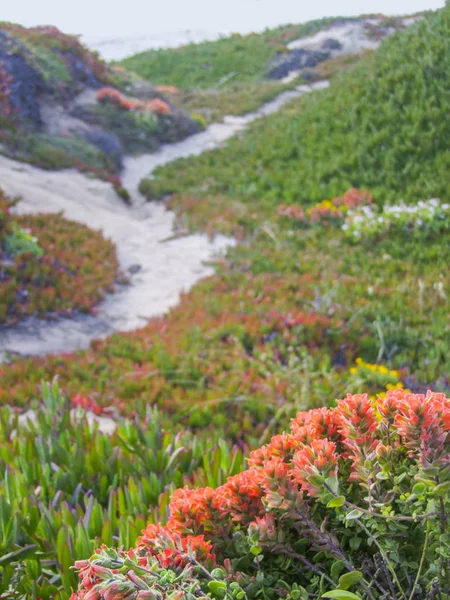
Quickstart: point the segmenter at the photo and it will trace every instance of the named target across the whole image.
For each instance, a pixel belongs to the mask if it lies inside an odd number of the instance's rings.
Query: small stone
[[[128,268],[128,272],[132,274],[134,274],[140,271],[141,271],[142,267],[140,264],[133,264]]]

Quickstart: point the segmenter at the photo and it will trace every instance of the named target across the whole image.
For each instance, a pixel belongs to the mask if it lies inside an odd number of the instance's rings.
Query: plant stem
[[[426,551],[428,544],[429,533],[427,529],[426,534],[423,550],[420,562],[419,567],[414,583],[412,587],[411,593],[408,600],[413,600],[415,592],[416,585],[418,584],[423,566],[425,558]]]

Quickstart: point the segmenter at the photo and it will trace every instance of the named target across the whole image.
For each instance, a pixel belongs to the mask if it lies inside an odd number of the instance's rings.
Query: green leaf
[[[345,497],[343,496],[338,496],[329,501],[327,505],[327,508],[336,508],[341,507],[344,505],[345,501]]]
[[[37,547],[36,545],[28,545],[18,550],[4,555],[0,557],[0,566],[4,566],[12,562],[23,560],[27,557],[31,555],[36,551]]]
[[[355,509],[351,511],[346,515],[346,518],[348,521],[360,518],[361,517],[363,513],[359,510],[357,509]]]
[[[321,596],[324,598],[330,598],[336,600],[361,600],[360,596],[351,592],[344,590],[337,589],[327,592]]]
[[[361,580],[363,576],[361,572],[357,571],[352,571],[342,575],[339,579],[339,589],[346,590],[357,583]]]
[[[414,485],[412,489],[412,493],[418,496],[422,496],[425,491],[427,486],[423,483],[418,483]]]
[[[330,574],[332,579],[334,579],[340,575],[340,574],[343,570],[345,566],[345,564],[343,560],[336,560],[331,567]]]
[[[361,538],[356,536],[357,537],[354,537],[350,538],[349,543],[350,547],[354,550],[358,550],[359,546],[360,547],[362,540]]]
[[[213,581],[208,582],[208,587],[213,594],[219,597],[223,597],[225,594],[227,587],[226,583],[222,581],[217,580],[213,580]]]
[[[319,475],[312,475],[307,478],[309,483],[316,487],[321,487],[323,484],[325,480],[324,477],[323,477]]]
[[[450,490],[450,481],[447,481],[436,486],[433,491],[433,494],[440,496],[448,494]],[[417,486],[421,484],[416,484],[418,485],[414,486],[413,491]]]

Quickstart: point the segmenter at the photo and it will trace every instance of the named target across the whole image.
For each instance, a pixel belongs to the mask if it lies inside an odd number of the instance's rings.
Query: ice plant
[[[170,505],[168,525],[149,525],[137,545],[127,554],[140,565],[156,564],[173,570],[180,578],[188,567],[198,586],[190,597],[233,597],[234,590],[239,589],[239,598],[258,597],[260,589],[266,598],[314,598],[328,591],[333,598],[344,597],[341,592],[352,587],[346,598],[370,600],[391,600],[445,597],[450,576],[450,542],[445,534],[450,514],[450,399],[441,393],[413,394],[401,389],[387,391],[385,397],[373,399],[366,394],[349,395],[338,402],[335,408],[301,412],[292,420],[291,432],[276,436],[266,445],[250,454],[248,469],[215,489],[177,490]],[[144,571],[135,578],[129,574],[126,591],[120,592],[111,563],[107,574],[103,571],[109,550],[103,549],[88,562],[81,565],[79,592],[73,598],[105,598],[115,590],[118,598],[128,598],[144,589],[156,594],[165,590],[165,583],[153,581],[156,573]],[[216,573],[221,573],[221,585],[212,584]]]

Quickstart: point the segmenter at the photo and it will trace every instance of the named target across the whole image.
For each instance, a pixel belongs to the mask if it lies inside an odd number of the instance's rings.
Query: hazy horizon
[[[168,0],[164,3],[154,0],[148,0],[144,6],[141,0],[128,0],[125,6],[117,3],[114,7],[108,0],[79,0],[75,3],[63,3],[58,0],[43,0],[31,5],[29,0],[16,0],[0,10],[0,20],[16,22],[25,26],[44,25],[55,25],[66,33],[79,34],[85,37],[107,38],[143,36],[154,35],[160,37],[182,31],[203,32],[208,35],[224,33],[257,31],[289,22],[302,22],[327,16],[349,16],[367,13],[404,14],[440,8],[445,5],[445,0],[342,0],[338,5],[330,0],[320,0],[305,7],[295,0],[229,0],[225,3],[214,3],[209,0]]]

